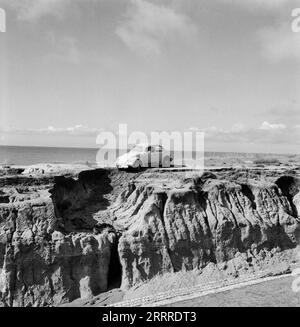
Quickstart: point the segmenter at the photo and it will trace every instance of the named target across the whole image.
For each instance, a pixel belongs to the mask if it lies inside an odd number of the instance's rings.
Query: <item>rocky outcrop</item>
[[[184,189],[167,191],[145,188],[143,185],[135,189],[131,187],[127,192],[131,193],[128,197],[129,202],[138,197],[144,199],[143,203],[136,201],[135,209],[130,206],[131,218],[127,220],[128,229],[123,234],[119,242],[119,248],[120,258],[123,269],[122,287],[127,288],[152,278],[158,274],[203,268],[210,262],[218,263],[230,260],[238,253],[249,253],[254,256],[262,251],[281,250],[293,248],[299,243],[300,227],[297,207],[299,203],[299,182],[292,176],[288,181],[289,186],[285,187],[280,179],[273,183],[251,183],[247,184],[214,179],[197,180],[193,185],[187,185]],[[145,198],[142,194],[148,194]]]
[[[87,298],[108,290],[108,278],[112,252],[116,245],[116,235],[111,226],[105,226],[99,231],[93,230],[93,224],[89,225],[90,217],[86,218],[86,223],[77,230],[74,225],[69,223],[68,214],[72,216],[73,210],[80,212],[87,204],[87,198],[92,197],[91,203],[93,204],[94,198],[93,188],[106,173],[102,171],[90,173],[87,179],[84,173],[76,180],[70,178],[60,177],[54,181],[54,187],[51,186],[52,197],[39,193],[33,192],[33,186],[29,178],[20,178],[15,190],[31,192],[31,197],[22,198],[22,200],[13,193],[6,189],[6,195],[9,199],[8,203],[1,204],[0,209],[0,299],[3,306],[43,306],[56,305],[74,300],[78,298]],[[74,204],[72,208],[67,206],[72,200]],[[100,193],[97,198],[102,198]],[[81,221],[85,222],[84,216]],[[65,192],[67,187],[69,191]]]
[[[109,202],[105,196],[112,191],[111,182],[109,175],[109,171],[102,169],[96,169],[98,170],[84,171],[78,174],[78,178],[59,176],[54,179],[54,186],[50,191],[54,206],[56,217],[60,218],[61,226],[65,231],[70,232],[76,230],[86,231],[90,230],[97,225],[98,222],[95,218],[95,213],[104,211],[109,206]]]
[[[137,174],[104,169],[96,169],[79,173],[57,176],[42,174],[37,176],[4,174],[0,179],[0,303],[5,306],[54,306],[81,299],[85,301],[109,289],[120,286],[124,290],[164,274],[195,270],[200,272],[213,264],[244,261],[250,266],[254,261],[261,262],[266,255],[269,261],[273,253],[295,248],[299,244],[300,228],[299,209],[300,180],[293,176],[271,174],[263,177],[255,172],[219,171],[189,178],[184,173],[145,171]]]

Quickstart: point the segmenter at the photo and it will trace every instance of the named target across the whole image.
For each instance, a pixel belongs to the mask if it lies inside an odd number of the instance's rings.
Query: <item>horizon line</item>
[[[71,149],[92,150],[96,150],[102,148],[100,147],[89,147],[69,146],[48,146],[28,145],[8,145],[0,144],[0,147],[8,147],[29,148],[39,148],[60,149]],[[209,150],[205,150],[204,153],[210,152],[221,153],[230,153],[251,154],[256,154],[277,155],[300,155],[300,153],[290,153],[270,152],[254,152],[234,151],[223,151]],[[112,148],[108,149],[111,150],[115,150]],[[117,148],[118,151],[121,148]],[[181,151],[179,150],[173,150],[176,151]]]

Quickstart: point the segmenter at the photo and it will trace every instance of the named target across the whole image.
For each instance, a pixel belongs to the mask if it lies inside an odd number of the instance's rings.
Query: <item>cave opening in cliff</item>
[[[284,196],[287,198],[290,204],[292,211],[293,216],[297,218],[299,214],[293,200],[294,196],[299,192],[300,186],[300,181],[299,179],[292,176],[281,176],[283,177],[278,178],[276,182],[275,183],[279,188]]]
[[[119,236],[112,248],[111,253],[108,275],[108,290],[115,289],[113,288],[118,288],[121,286],[122,274],[122,267],[120,261],[118,249],[118,242]]]

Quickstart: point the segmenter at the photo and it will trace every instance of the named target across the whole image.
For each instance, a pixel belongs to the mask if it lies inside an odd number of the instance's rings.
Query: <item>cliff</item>
[[[139,194],[135,210],[131,208],[133,213],[128,224],[128,229],[123,233],[119,243],[119,251],[123,270],[122,287],[127,288],[165,272],[177,272],[183,270],[201,269],[209,263],[220,263],[233,259],[237,253],[247,253],[249,262],[261,252],[272,251],[272,249],[282,250],[294,248],[299,242],[300,231],[299,204],[299,193],[289,194],[289,187],[299,191],[299,181],[292,177],[287,179],[289,186],[285,184],[285,178],[280,178],[273,183],[262,183],[252,182],[248,184],[216,179],[208,179],[203,183],[187,185],[184,189],[166,191],[151,189],[142,185],[131,193],[127,199],[137,198],[135,193]]]
[[[147,171],[136,174],[103,169],[96,169],[74,174],[54,175],[41,174],[34,176],[17,174],[0,176],[0,299],[3,306],[54,306],[78,299],[89,299],[103,292],[120,287],[125,291],[136,285],[146,282],[160,275],[202,269],[211,264],[227,263],[241,253],[246,264],[251,266],[254,260],[262,260],[267,253],[280,252],[294,248],[299,244],[300,226],[299,212],[300,208],[300,184],[296,173],[269,172],[265,173],[229,170],[188,177],[180,172]]]
[[[103,187],[106,176],[106,171],[80,173],[77,182],[72,177],[66,178],[62,176],[55,178],[35,178],[29,177],[5,178],[2,182],[2,202],[0,208],[0,298],[4,306],[49,306],[71,301],[79,297],[86,298],[107,290],[110,259],[111,253],[116,241],[116,236],[113,229],[108,225],[103,228],[99,234],[92,231],[91,217],[87,214],[81,217],[80,207],[85,211],[88,207],[87,198],[92,206],[97,202],[102,205],[101,193],[97,195],[99,190],[104,192]],[[78,215],[69,220],[68,215],[72,216],[73,211],[77,211]]]

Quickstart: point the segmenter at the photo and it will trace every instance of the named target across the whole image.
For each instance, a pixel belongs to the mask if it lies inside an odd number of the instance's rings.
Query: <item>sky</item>
[[[0,145],[15,145],[96,147],[96,135],[102,131],[112,131],[117,134],[119,124],[128,124],[128,131],[142,131],[148,133],[152,131],[203,131],[205,135],[205,148],[209,151],[223,151],[300,153],[300,34],[292,31],[292,9],[300,7],[300,0],[77,0],[0,0],[0,7],[6,11],[6,33],[0,33]]]

